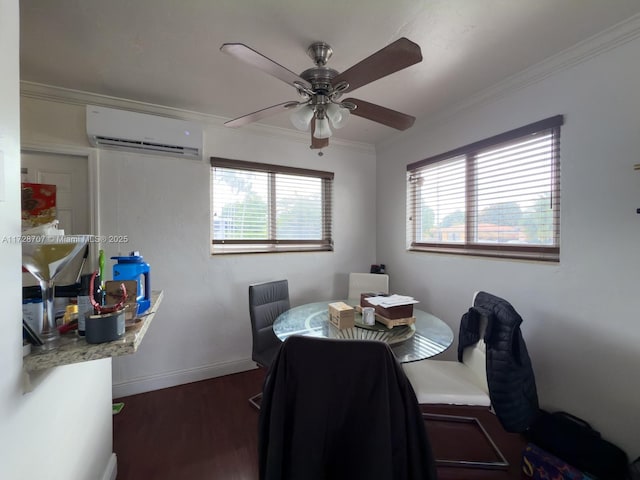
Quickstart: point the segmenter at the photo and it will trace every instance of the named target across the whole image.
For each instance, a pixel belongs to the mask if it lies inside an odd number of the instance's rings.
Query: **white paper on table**
[[[386,308],[405,305],[416,304],[420,302],[416,300],[412,297],[395,294],[388,296],[375,296],[366,298],[367,302],[375,306],[380,306]]]

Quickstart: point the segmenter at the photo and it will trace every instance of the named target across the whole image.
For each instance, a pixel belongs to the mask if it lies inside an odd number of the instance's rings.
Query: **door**
[[[82,156],[31,151],[22,151],[21,160],[22,181],[26,182],[50,184],[56,185],[56,215],[59,222],[59,228],[64,230],[65,234],[90,234],[88,160],[86,156]],[[82,260],[82,252],[70,263],[60,275],[56,283],[60,285],[74,283],[78,274]],[[23,285],[33,285],[37,283],[32,275],[23,273]],[[86,266],[83,273],[89,273]]]

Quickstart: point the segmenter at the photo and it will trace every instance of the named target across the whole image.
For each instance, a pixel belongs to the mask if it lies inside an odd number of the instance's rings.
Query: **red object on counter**
[[[77,320],[74,320],[66,324],[64,324],[58,327],[59,334],[63,334],[73,330],[77,329],[78,325]]]
[[[107,306],[101,305],[97,303],[92,295],[89,296],[90,302],[97,314],[104,314],[116,312],[122,308],[128,297],[125,286],[122,282],[120,285],[121,297],[120,301],[116,304],[111,306]],[[98,274],[98,269],[92,275],[90,279],[89,292],[94,292],[94,283],[95,279]]]

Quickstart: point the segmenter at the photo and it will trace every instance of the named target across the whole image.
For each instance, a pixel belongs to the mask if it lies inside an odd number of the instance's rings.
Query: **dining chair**
[[[249,306],[252,334],[252,359],[259,367],[269,368],[281,343],[273,331],[272,325],[279,315],[290,308],[288,285],[288,280],[279,280],[249,285]],[[249,399],[250,404],[259,410],[262,393],[258,393]]]
[[[414,391],[387,343],[368,340],[342,340],[294,335],[286,339],[279,350],[265,381],[258,430],[259,476],[260,480],[365,480],[410,480],[436,479],[435,466],[427,432]]]
[[[438,361],[422,361],[404,365],[405,371],[417,394],[418,401],[422,404],[437,403],[486,406],[490,408],[506,431],[524,433],[540,413],[533,370],[520,327],[523,320],[508,301],[486,292],[475,292],[472,307],[461,319],[458,348],[458,362]],[[486,431],[477,418],[471,418],[480,429],[495,453],[498,460],[488,462],[436,460],[437,464],[456,466],[503,469],[508,467],[508,463],[491,437]],[[454,416],[437,416],[425,414],[425,419],[443,417],[453,421],[470,420]]]
[[[348,299],[356,299],[359,301],[361,293],[389,293],[389,274],[355,273],[350,273],[349,278]]]
[[[482,315],[479,322],[479,340],[474,344],[462,349],[462,356],[461,361],[448,361],[426,360],[403,364],[403,368],[416,393],[419,404],[441,404],[492,407],[487,379],[486,356],[486,345],[484,337],[488,322],[488,318]],[[472,420],[476,422],[485,438],[496,454],[497,460],[488,461],[468,460],[452,460],[436,459],[436,464],[452,466],[503,469],[509,466],[504,456],[477,418],[461,417],[453,415],[437,415],[423,414],[426,420],[458,421],[467,420]],[[476,298],[479,292],[475,292],[473,298],[472,305],[475,305]]]
[[[425,360],[404,364],[403,367],[413,386],[420,404],[439,404],[489,406],[491,405],[487,380],[486,361],[486,344],[483,337],[487,324],[487,318],[483,316],[480,321],[479,329],[480,335],[479,341],[473,345],[463,349],[462,361]],[[477,293],[473,295],[475,300]]]

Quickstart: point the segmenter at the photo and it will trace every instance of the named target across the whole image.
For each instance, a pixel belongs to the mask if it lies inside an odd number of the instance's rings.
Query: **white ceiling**
[[[340,0],[21,0],[21,76],[23,80],[184,109],[231,119],[288,100],[299,100],[294,88],[219,51],[222,42],[242,42],[298,74],[314,65],[305,52],[309,44],[318,40],[328,42],[335,52],[327,65],[341,72],[400,37],[406,37],[420,45],[424,61],[349,93],[349,95],[425,119],[483,90],[640,12],[639,0]],[[396,130],[353,116],[346,127],[334,133],[338,138],[374,144],[392,136]],[[291,129],[286,112],[260,122]]]

